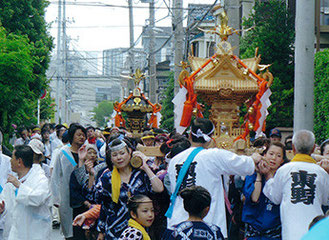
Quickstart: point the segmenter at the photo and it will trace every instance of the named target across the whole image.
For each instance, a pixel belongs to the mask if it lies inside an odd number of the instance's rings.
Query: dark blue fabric
[[[165,232],[162,238],[164,240],[178,240],[182,239],[187,240],[203,240],[207,239],[220,240],[224,240],[224,238],[219,227],[214,225],[208,224],[204,222],[196,222],[186,221],[174,226],[174,230],[169,230]]]
[[[70,206],[73,208],[77,208],[83,206],[84,201],[87,200],[87,199],[83,193],[82,190],[82,186],[79,184],[73,171],[71,174],[70,179],[70,184],[69,182],[70,188]]]
[[[272,202],[261,192],[259,199],[257,203],[252,202],[251,197],[252,193],[254,190],[254,185],[257,175],[255,172],[252,176],[247,176],[245,180],[245,184],[243,189],[243,193],[246,199],[243,208],[242,217],[242,221],[249,224],[254,228],[260,232],[275,228],[281,225],[280,216],[280,206],[276,205]],[[264,176],[263,178],[262,183],[262,191],[264,186],[265,182]]]
[[[131,175],[130,179],[128,184],[124,183],[121,184],[119,200],[117,204],[112,201],[112,188],[111,181],[112,171],[106,170],[100,178],[96,185],[95,190],[95,200],[97,204],[101,204],[101,210],[98,225],[98,230],[105,234],[105,239],[110,239],[119,238],[121,234],[128,225],[129,215],[128,209],[126,205],[128,200],[128,195],[133,196],[134,195],[141,194],[149,196],[153,193],[151,189],[151,184],[149,178],[144,171],[137,169],[133,169]]]
[[[249,237],[245,239],[250,240],[273,240],[276,239],[274,240],[278,239],[278,240],[282,238],[271,238],[259,236],[260,237]]]
[[[279,240],[282,238],[271,238],[260,236],[258,237],[247,237],[246,240]]]
[[[96,146],[98,150],[99,152],[100,150],[100,149],[105,143],[105,142],[99,139],[97,139],[96,142]]]

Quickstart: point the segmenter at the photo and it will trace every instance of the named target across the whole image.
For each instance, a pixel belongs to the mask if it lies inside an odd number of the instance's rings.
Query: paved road
[[[64,240],[64,238],[61,234],[59,229],[53,229],[51,235],[51,240]]]

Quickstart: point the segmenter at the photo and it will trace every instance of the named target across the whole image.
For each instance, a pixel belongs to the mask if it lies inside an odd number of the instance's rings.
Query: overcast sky
[[[127,0],[67,0],[66,11],[66,17],[68,21],[67,26],[67,34],[71,40],[70,43],[70,48],[83,51],[101,51],[105,49],[121,47],[129,47],[129,15],[128,8],[122,8],[128,6]],[[136,40],[142,31],[142,27],[149,16],[148,4],[143,3],[139,0],[133,0],[134,10],[134,34]],[[155,15],[156,21],[164,18],[163,20],[156,22],[156,26],[171,26],[171,17],[164,1],[171,4],[173,0],[155,0],[156,4],[156,10]],[[55,38],[54,42],[56,45],[57,30],[58,0],[50,0],[50,4],[46,13],[46,21],[51,24],[50,33]],[[207,3],[212,4],[215,0],[184,0],[184,8],[187,8],[188,3],[205,4]],[[107,4],[114,5],[123,7],[103,6]],[[184,17],[187,13],[187,10],[184,10]]]

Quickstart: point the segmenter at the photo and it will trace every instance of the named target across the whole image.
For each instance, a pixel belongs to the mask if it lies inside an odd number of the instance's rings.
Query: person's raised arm
[[[163,183],[162,182],[153,172],[148,165],[147,162],[148,158],[142,153],[137,151],[132,154],[139,156],[143,159],[143,165],[139,168],[141,169],[146,173],[149,178],[150,181],[152,186],[152,190],[155,192],[159,193],[163,191],[164,189]]]
[[[90,160],[86,160],[85,162],[85,166],[87,171],[89,174],[88,185],[88,189],[91,189],[95,183],[95,176],[94,163]]]

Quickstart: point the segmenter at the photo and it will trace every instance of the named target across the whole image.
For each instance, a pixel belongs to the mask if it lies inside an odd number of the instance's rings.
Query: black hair
[[[50,125],[50,129],[55,130],[56,125],[57,124],[53,123],[48,124]]]
[[[283,153],[282,159],[283,157],[283,161],[282,165],[288,162],[289,160],[287,158],[286,154],[286,150],[285,145],[280,142],[271,142],[268,147],[264,150],[263,154],[265,155],[270,148],[272,146],[276,146],[281,148]]]
[[[30,168],[32,167],[33,163],[33,157],[34,153],[31,147],[27,145],[18,145],[13,149],[15,149],[14,154],[16,158],[21,158],[25,167]]]
[[[181,152],[189,148],[191,145],[190,141],[185,137],[179,134],[176,134],[172,136],[174,138],[169,139],[167,142],[163,143],[160,147],[160,151],[165,154],[168,154],[168,158],[172,158]]]
[[[48,123],[46,123],[42,126],[41,130],[41,134],[44,134],[46,132],[50,132],[51,125]]]
[[[155,134],[156,135],[165,133],[163,129],[158,128],[154,128],[152,129]]]
[[[152,129],[149,127],[144,127],[142,131],[144,132],[145,131],[150,131]]]
[[[284,141],[286,149],[287,150],[292,150],[292,137],[294,136],[290,135],[285,138],[285,143]]]
[[[49,133],[50,135],[50,127],[49,123],[46,123],[41,129],[42,142],[45,143],[44,135],[45,133]]]
[[[318,222],[326,218],[328,216],[323,215],[319,215],[315,217],[309,225],[309,229],[308,227],[309,230]]]
[[[190,216],[194,216],[202,218],[203,212],[205,208],[210,207],[211,201],[211,196],[207,189],[203,187],[199,186],[193,186],[183,189],[180,193],[180,195],[183,199],[184,209],[188,212]]]
[[[253,147],[257,147],[257,148],[265,146],[267,148],[270,144],[271,143],[270,139],[269,139],[265,137],[259,137],[261,138],[257,138],[253,143]]]
[[[169,134],[169,138],[171,138],[169,139],[174,138],[175,135],[182,135],[178,133],[177,132],[175,128],[174,127],[173,132],[172,130]]]
[[[329,139],[325,140],[325,141],[321,143],[320,148],[321,155],[323,155],[324,151],[324,150],[327,144],[328,146],[329,142]]]
[[[64,125],[60,124],[58,124],[58,126],[57,124],[55,128],[56,130],[56,134],[58,138],[60,133],[60,132],[62,128],[66,128],[67,129]]]
[[[200,129],[203,133],[208,135],[213,129],[214,127],[213,123],[208,119],[202,118],[198,118],[194,120],[193,120],[191,124],[191,133],[192,141],[198,143],[206,143],[206,142],[203,137],[198,137],[193,135],[192,133],[197,133],[198,129]],[[213,133],[208,136],[210,137]]]
[[[86,131],[90,130],[88,129],[93,129],[95,131],[96,130],[95,127],[94,127],[90,125],[89,124],[86,128]]]
[[[109,169],[112,170],[113,170],[113,164],[111,160],[111,152],[110,147],[113,147],[121,144],[122,142],[122,141],[126,143],[126,149],[128,152],[129,154],[129,150],[130,148],[133,152],[134,150],[134,149],[131,143],[125,138],[122,139],[122,140],[115,138],[111,137],[109,140],[109,143],[107,143],[106,148],[106,163]],[[111,140],[112,138],[112,142]],[[132,152],[131,153],[132,155]]]
[[[143,199],[147,198],[151,200],[149,201],[152,201],[148,196],[140,194],[136,195],[135,195],[128,199],[127,208],[128,206],[129,213],[132,212],[138,217],[137,210],[140,204],[143,203]]]
[[[72,123],[69,128],[68,131],[68,136],[70,144],[72,144],[75,132],[79,129],[84,133],[84,134],[86,138],[87,133],[86,135],[86,129],[81,125],[77,123]]]
[[[63,135],[62,138],[62,142],[65,144],[69,142],[69,139],[68,130],[66,130]]]
[[[22,135],[22,132],[26,130],[29,130],[25,127],[20,127],[18,130],[18,132],[21,138]]]

